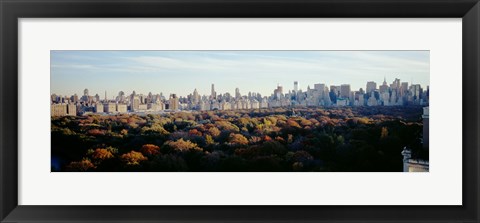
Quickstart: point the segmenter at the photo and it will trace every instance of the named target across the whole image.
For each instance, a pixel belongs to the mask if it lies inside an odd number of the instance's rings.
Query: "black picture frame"
[[[0,0],[1,71],[0,108],[0,218],[2,222],[169,222],[300,222],[474,222],[479,222],[479,202],[480,198],[479,171],[479,106],[480,42],[480,0],[238,0],[121,0],[117,1],[101,0]],[[463,139],[463,206],[457,206],[28,206],[18,205],[18,156],[17,152],[18,140],[18,22],[18,18],[77,18],[75,17],[98,18],[168,17],[200,17],[223,18],[231,17],[286,18],[300,17],[397,18],[462,18],[463,70],[462,79]]]

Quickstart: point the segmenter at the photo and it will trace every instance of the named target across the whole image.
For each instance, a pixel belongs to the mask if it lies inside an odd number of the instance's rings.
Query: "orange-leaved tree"
[[[101,148],[97,148],[91,155],[93,159],[103,160],[111,158],[115,157],[114,156],[111,151],[110,151],[106,149]]]
[[[237,134],[231,133],[229,137],[229,142],[232,144],[243,145],[247,145],[248,143],[248,139],[241,134]]]
[[[66,169],[69,171],[87,171],[87,170],[96,168],[95,166],[89,159],[85,158],[80,161],[74,161],[67,165]]]
[[[160,153],[160,147],[152,144],[145,144],[145,146],[144,144],[140,150],[142,154],[143,153],[145,155],[156,155]]]
[[[142,153],[131,150],[133,151],[128,152],[130,153],[121,154],[123,155],[120,157],[122,161],[126,163],[128,165],[139,165],[141,161],[143,161],[147,160],[147,157],[143,156],[143,154]]]
[[[173,150],[182,152],[185,151],[195,150],[198,151],[203,151],[203,149],[199,147],[196,143],[194,143],[189,140],[183,140],[183,138],[181,138],[176,141],[166,141],[164,145],[172,148]]]

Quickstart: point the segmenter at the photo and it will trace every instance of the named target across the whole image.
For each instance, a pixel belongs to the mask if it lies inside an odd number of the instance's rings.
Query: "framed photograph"
[[[424,222],[479,222],[479,201],[478,100],[480,6],[477,0],[459,1],[292,1],[162,1],[93,1],[83,0],[47,1],[1,1],[1,98],[0,129],[1,157],[1,222],[97,222],[108,221],[131,222],[236,221],[275,222],[279,221],[358,222],[373,221]]]
[[[334,172],[429,172],[429,51],[265,51],[261,50],[213,51],[200,50],[196,51],[54,51],[50,53],[51,125],[51,172]],[[399,72],[391,84],[387,83],[385,73]],[[85,88],[83,94],[71,92],[84,86],[94,87],[95,91]],[[384,76],[383,84],[368,80],[380,79]],[[336,85],[314,82],[322,79]],[[105,88],[103,98],[98,93],[99,88]],[[409,77],[417,82],[400,81]],[[156,88],[171,93],[155,92]],[[148,93],[139,93],[144,90],[150,89]],[[109,96],[112,91],[119,93]]]

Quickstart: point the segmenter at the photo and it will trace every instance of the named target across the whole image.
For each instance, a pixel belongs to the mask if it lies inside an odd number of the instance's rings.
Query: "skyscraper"
[[[153,94],[150,92],[149,91],[146,101],[147,105],[148,103],[152,103],[153,101]]]
[[[325,96],[326,92],[326,88],[325,84],[314,84],[314,90],[317,92],[314,94],[320,98],[323,98]]]
[[[194,104],[197,104],[198,103],[200,99],[197,89],[195,87],[193,94],[193,100]]]
[[[396,78],[395,79],[390,86],[391,88],[391,89],[395,90],[400,89],[400,79]]]
[[[274,90],[274,95],[278,100],[282,95],[283,97],[283,87],[279,85],[277,85],[277,89]]]
[[[366,92],[367,94],[373,92],[371,91],[375,91],[377,87],[377,86],[376,82],[372,81],[368,81],[370,82],[367,82],[366,88]]]
[[[241,95],[238,87],[237,89],[236,87],[235,92],[235,99],[237,99],[237,100],[241,98]]]
[[[314,84],[314,89],[321,92],[325,91],[325,84],[319,84],[321,83],[317,84]]]
[[[140,99],[139,97],[135,95],[136,96],[132,96],[131,106],[131,110],[134,111],[138,110],[140,105]]]
[[[384,93],[384,92],[388,91],[388,87],[385,76],[384,78],[384,82],[383,83],[379,88],[380,93]]]
[[[100,97],[97,93],[94,98],[96,99],[94,100],[98,102],[99,100],[100,102]]]
[[[409,101],[413,102],[415,104],[419,104],[420,100],[420,96],[422,92],[422,90],[420,84],[413,84],[410,86],[410,90]]]
[[[214,84],[212,84],[211,87],[211,99],[216,99],[216,93],[214,89]]]
[[[402,82],[401,84],[400,91],[400,95],[403,96],[407,95],[408,91],[408,82]]]
[[[71,96],[70,100],[75,103],[78,101],[78,95],[77,94],[73,94],[75,95]]]
[[[84,92],[84,94],[81,98],[81,100],[87,102],[85,101],[89,101],[89,93],[88,89],[85,89]]]
[[[345,98],[349,98],[350,96],[351,88],[350,90],[350,85],[348,84],[342,84],[340,87],[340,97]]]
[[[122,91],[121,90],[118,94],[117,99],[117,101],[121,102],[125,101],[125,93]]]
[[[298,81],[294,81],[294,93],[297,93],[298,91]]]
[[[179,108],[179,98],[175,95],[177,94],[171,94],[169,100],[169,109],[172,110],[178,110]],[[213,88],[213,85],[212,86]]]

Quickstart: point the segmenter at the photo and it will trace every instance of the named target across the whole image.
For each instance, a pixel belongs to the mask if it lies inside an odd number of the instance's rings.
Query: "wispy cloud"
[[[304,83],[304,87],[318,83],[334,84],[351,83],[354,90],[364,86],[367,81],[372,81],[382,82],[384,75],[391,79],[400,78],[406,81],[414,77],[420,84],[429,85],[429,53],[425,51],[61,51],[61,53],[52,52],[52,91],[65,91],[65,89],[96,88],[107,88],[113,91],[136,89],[137,92],[154,91],[176,92],[184,95],[196,88],[204,90],[206,94],[211,83],[215,83],[219,90],[230,91],[237,87],[250,91],[256,91],[267,95],[274,88],[277,83],[289,85],[295,80]],[[79,73],[91,81],[71,81],[71,88],[65,88],[66,77],[69,73],[72,77]]]

